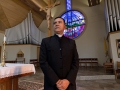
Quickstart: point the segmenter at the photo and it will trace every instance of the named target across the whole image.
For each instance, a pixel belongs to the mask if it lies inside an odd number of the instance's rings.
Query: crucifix
[[[53,4],[51,4],[51,0],[49,0],[48,6],[41,8],[40,11],[44,10],[46,13],[46,18],[48,26],[48,36],[51,36],[52,35],[51,28],[51,9],[56,6],[60,5],[60,1],[58,1]]]

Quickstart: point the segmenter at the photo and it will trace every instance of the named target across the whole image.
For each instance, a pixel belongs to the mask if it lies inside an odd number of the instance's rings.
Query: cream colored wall
[[[2,46],[3,38],[4,38],[4,34],[2,33],[0,33],[0,46]]]
[[[6,60],[15,60],[17,56],[17,54],[21,49],[24,54],[25,62],[25,63],[29,63],[30,59],[37,59],[37,46],[31,45],[7,45],[6,48]]]
[[[116,39],[120,39],[120,32],[118,33],[114,33],[109,35],[109,41],[111,48],[111,55],[114,63],[114,67],[116,70],[116,62],[119,61],[120,61],[120,58],[118,58],[117,51],[116,43]]]
[[[31,46],[31,50],[30,57],[32,59],[37,59],[37,46]]]
[[[9,45],[7,46],[6,47],[6,60],[16,60],[17,56],[17,54],[20,50],[24,53],[25,63],[29,63],[31,50],[31,46],[29,45]]]
[[[100,66],[101,64],[102,66],[105,61],[107,59],[105,58],[104,45],[104,37],[106,37],[105,21],[104,14],[104,2],[101,2],[101,4],[96,6],[91,7],[87,6],[87,0],[72,0],[72,9],[80,11],[85,15],[86,21],[86,26],[85,30],[80,37],[79,37],[75,39],[77,46],[77,48],[79,55],[80,58],[98,58]],[[52,9],[52,16],[57,17],[62,15],[66,10],[65,1],[67,0],[59,0],[61,1],[61,5],[57,6],[55,6],[57,7]],[[47,30],[46,26],[45,22],[46,22],[45,20],[43,25],[42,23],[40,27],[41,30],[45,30],[47,33],[46,28]]]
[[[98,58],[99,64],[102,65],[103,65],[104,61],[105,63],[106,57],[105,59],[104,44],[104,37],[106,37],[105,22],[104,15],[104,11],[102,3],[101,5],[99,5],[92,7],[85,7],[85,5],[78,5],[81,6],[80,9],[85,15],[86,17],[87,22],[86,25],[86,29],[80,37],[76,39],[77,48],[78,48],[79,57],[83,58],[86,57],[91,58],[95,57]],[[77,9],[79,7],[75,5]],[[78,6],[77,2],[76,3]]]

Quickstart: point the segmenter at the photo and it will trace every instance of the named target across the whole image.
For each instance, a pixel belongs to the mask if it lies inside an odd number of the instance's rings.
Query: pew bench
[[[39,62],[38,59],[30,59],[30,64],[34,64],[34,66],[38,67],[39,66]]]
[[[5,60],[5,63],[17,63],[17,61],[15,60]]]
[[[97,66],[98,66],[98,59],[96,58],[79,58],[79,66],[82,67],[82,66],[86,67],[86,68],[90,66],[90,67]]]

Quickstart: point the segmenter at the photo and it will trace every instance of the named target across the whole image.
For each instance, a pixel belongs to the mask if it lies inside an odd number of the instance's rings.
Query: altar
[[[0,90],[18,90],[18,78],[23,77],[21,76],[26,76],[32,74],[36,73],[35,72],[35,68],[33,64],[14,64],[6,63],[6,67],[0,67]]]

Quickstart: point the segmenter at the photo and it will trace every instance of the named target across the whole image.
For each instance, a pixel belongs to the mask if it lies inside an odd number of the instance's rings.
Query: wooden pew
[[[98,59],[96,58],[79,58],[79,66],[81,67],[83,64],[87,69],[88,65],[91,67],[96,66],[94,65],[98,66]]]
[[[95,65],[99,66],[98,65],[98,59],[96,58],[91,58],[91,63],[92,67]]]
[[[5,63],[17,63],[17,61],[15,60],[8,60],[6,61],[5,59]]]
[[[79,66],[81,67],[83,63],[84,67],[87,67],[87,63],[86,58],[79,58]]]

